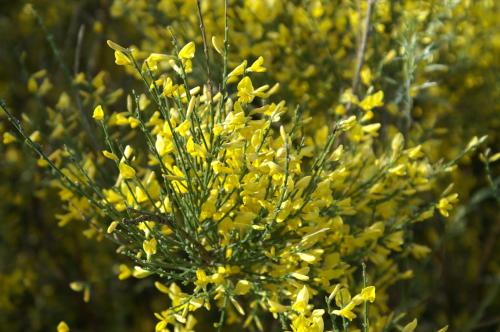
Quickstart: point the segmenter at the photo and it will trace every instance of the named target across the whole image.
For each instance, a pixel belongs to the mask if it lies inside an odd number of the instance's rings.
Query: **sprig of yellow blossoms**
[[[169,308],[157,314],[156,331],[191,330],[197,322],[193,314],[202,307],[210,311],[214,306],[220,311],[220,320],[213,325],[220,328],[230,321],[264,330],[261,316],[267,311],[296,331],[324,331],[323,309],[310,310],[308,303],[314,295],[331,293],[339,282],[349,286],[340,290],[339,309],[331,310],[333,329],[339,316],[345,326],[357,316],[354,312],[359,304],[375,300],[375,286],[367,286],[351,299],[348,292],[360,262],[366,261],[387,273],[372,280],[384,291],[398,280],[411,277],[411,271],[400,270],[393,260],[415,249],[405,245],[406,231],[412,224],[431,218],[436,205],[427,203],[420,193],[429,193],[433,180],[452,165],[431,165],[419,146],[405,147],[403,134],[395,134],[389,151],[377,152],[375,141],[381,125],[370,121],[376,108],[383,106],[383,92],[379,91],[359,101],[347,90],[341,102],[357,105],[362,112],[360,116],[348,115],[336,123],[324,126],[312,136],[308,135],[301,109],[290,112],[285,102],[268,102],[279,86],[264,85],[255,89],[251,74],[265,71],[261,57],[248,66],[246,60],[222,79],[228,86],[211,96],[206,86],[191,85],[192,60],[196,53],[195,43],[189,42],[173,55],[151,54],[139,65],[138,52],[109,41],[108,45],[115,51],[116,64],[129,67],[145,85],[147,91],[140,95],[133,91],[127,98],[127,111],[116,113],[97,104],[92,115],[101,128],[106,149],[95,156],[91,152],[81,159],[68,147],[56,157],[47,156],[16,120],[12,121],[31,146],[57,175],[61,199],[67,202],[67,214],[58,217],[62,220],[85,216],[95,232],[120,244],[119,252],[129,257],[135,266],[132,270],[125,266],[120,268],[120,278],[154,276],[160,280],[155,284],[159,291],[168,295],[171,301]],[[383,301],[370,310],[374,326],[386,325],[388,313]],[[446,216],[455,196],[441,198],[437,207]],[[101,179],[117,174],[112,182]]]

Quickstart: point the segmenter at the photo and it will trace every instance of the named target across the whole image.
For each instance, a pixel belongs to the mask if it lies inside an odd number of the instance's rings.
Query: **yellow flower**
[[[211,42],[212,41],[213,48],[221,55],[223,55],[223,50],[222,45],[221,47],[219,40],[215,37],[217,36],[212,36]]]
[[[98,121],[99,121],[103,120],[104,116],[104,112],[101,105],[99,105],[94,109],[93,114],[93,118]]]
[[[394,158],[396,154],[400,151],[404,144],[404,137],[401,133],[397,133],[394,137],[391,142],[391,148],[393,152],[393,158]]]
[[[252,72],[265,72],[266,70],[266,68],[261,65],[264,63],[264,60],[262,56],[261,56],[256,60],[255,60],[252,64],[247,70],[247,71]]]
[[[215,174],[230,174],[234,171],[232,169],[224,165],[222,162],[218,161],[213,161],[211,164]]]
[[[83,290],[83,299],[85,303],[88,303],[90,299],[90,285],[86,283],[80,282],[71,282],[70,285],[69,285],[72,290],[76,292],[82,292]]]
[[[449,217],[449,213],[453,208],[453,204],[454,204],[458,202],[458,194],[456,193],[443,198],[439,201],[437,206],[441,214],[445,217]]]
[[[5,132],[3,135],[3,144],[7,145],[8,144],[12,143],[12,142],[16,141],[16,137],[10,133],[9,132]]]
[[[57,325],[57,332],[69,332],[70,330],[70,329],[66,322],[62,321]]]
[[[416,147],[406,150],[407,154],[408,152],[408,157],[410,157],[412,159],[417,159],[423,156],[424,155],[422,151],[422,145],[417,145]]]
[[[277,302],[272,300],[268,300],[269,310],[269,312],[274,313],[282,313],[286,311],[287,311],[287,307]]]
[[[303,287],[299,292],[293,305],[292,304],[292,309],[296,311],[301,313],[305,311],[307,307],[309,300],[309,294],[308,290],[306,286],[303,286]]]
[[[239,280],[236,285],[235,288],[235,294],[240,295],[244,295],[248,293],[251,287],[251,283],[249,281],[245,280]]]
[[[352,310],[357,306],[362,303],[367,301],[371,302],[375,302],[375,286],[369,286],[362,289],[361,293],[353,297],[350,301],[347,299],[350,302],[339,310],[333,310],[332,313],[336,315],[344,317],[350,320],[355,319],[356,315]],[[338,300],[340,296],[337,293],[336,299]],[[341,306],[341,303],[337,302],[337,305]],[[339,289],[336,287],[334,291]],[[346,290],[345,288],[341,290]],[[345,300],[345,295],[344,298]]]
[[[179,133],[182,137],[186,137],[188,133],[191,126],[191,122],[188,120],[184,120],[179,126],[175,128],[175,131]]]
[[[179,54],[179,58],[183,60],[193,59],[195,52],[195,46],[194,42],[190,42],[184,46],[180,51]]]
[[[165,61],[169,59],[169,56],[165,54],[155,53],[151,53],[145,61],[143,66],[147,66],[151,71],[155,71],[158,70],[158,63]],[[140,109],[142,110],[145,108],[141,106],[140,105]],[[142,95],[141,97],[141,101],[143,100]]]
[[[128,266],[124,264],[120,264],[119,267],[119,272],[118,279],[120,280],[124,280],[132,276],[132,272]]]
[[[367,287],[362,289],[360,296],[364,301],[368,301],[372,303],[375,301],[375,286],[369,286]]]
[[[302,314],[298,316],[293,319],[291,327],[293,332],[324,332],[324,322],[322,317],[325,310],[319,309],[313,311],[311,316],[307,316]]]
[[[151,256],[155,254],[157,251],[157,241],[155,238],[151,238],[151,239],[143,241],[143,248],[146,253],[148,261],[149,259],[150,261]]]
[[[194,96],[192,96],[189,102],[188,107],[186,111],[186,119],[189,119],[195,107],[196,103],[196,97]]]
[[[40,142],[41,138],[41,135],[39,131],[37,130],[35,131],[31,134],[29,138],[34,142]]]
[[[356,317],[356,314],[352,312],[352,311],[356,305],[357,304],[353,301],[351,301],[351,302],[341,309],[339,310],[333,310],[332,313],[336,315],[341,316],[348,319],[350,321]]]
[[[69,285],[72,290],[76,292],[80,292],[83,291],[85,284],[81,282],[71,282],[70,285]]]
[[[192,64],[191,59],[194,57],[196,48],[194,42],[189,42],[189,43],[182,47],[182,48],[179,52],[178,56],[181,60],[185,70],[187,73],[191,72],[192,68]],[[175,71],[175,66],[174,69]]]
[[[135,266],[133,271],[132,274],[134,277],[140,279],[145,278],[151,275],[153,273],[145,269],[138,266]]]
[[[115,63],[118,65],[127,65],[131,64],[131,61],[127,55],[120,51],[115,51],[114,56],[115,54]]]
[[[124,162],[120,162],[119,167],[120,175],[125,179],[130,179],[134,177],[136,173],[135,170]]]
[[[378,92],[372,95],[370,95],[364,98],[359,104],[359,105],[363,110],[368,111],[374,109],[372,108],[383,106],[383,101],[384,95],[383,91],[378,91]]]
[[[200,288],[204,290],[206,289],[206,287],[210,281],[205,272],[203,269],[197,269],[196,274],[197,279],[195,282],[195,286],[196,284],[197,288]]]
[[[136,186],[135,189],[135,194],[136,198],[139,203],[142,203],[148,200],[148,197],[147,192],[144,191],[140,186]]]
[[[116,228],[118,226],[118,222],[116,221],[112,221],[114,222],[111,222],[107,229],[107,233],[109,234],[113,232]]]
[[[163,90],[162,94],[167,97],[171,97],[176,87],[175,87],[171,78],[169,77],[167,77],[163,82]]]
[[[380,129],[381,125],[380,123],[375,123],[367,125],[366,125],[362,127],[363,132],[364,132],[372,136],[377,136],[378,134],[378,130]]]
[[[240,76],[244,74],[247,65],[247,61],[245,59],[243,62],[234,69],[228,74],[228,78]]]
[[[194,143],[194,141],[192,137],[189,137],[188,141],[186,145],[186,149],[188,153],[194,157],[197,157],[204,158],[206,154],[205,151],[205,150],[201,145]]]
[[[27,86],[28,91],[31,93],[36,93],[36,92],[38,89],[38,84],[35,78],[31,77],[28,81]]]
[[[56,108],[60,110],[67,110],[70,105],[71,100],[69,96],[66,92],[64,92],[60,95],[57,105],[56,103]]]
[[[253,101],[254,97],[254,87],[253,87],[251,79],[247,76],[245,76],[238,84],[237,88],[238,90],[237,95],[239,98],[238,100],[242,103],[250,103]]]
[[[373,77],[373,76],[369,68],[368,67],[364,67],[366,68],[363,68],[360,74],[362,82],[367,86],[368,86],[371,84]]]
[[[303,271],[299,271],[289,274],[296,279],[303,281],[305,281],[309,280],[309,277],[305,274],[301,272]]]
[[[352,89],[347,89],[342,95],[340,99],[341,102],[343,103],[347,103],[358,104],[359,102],[358,98],[353,94]]]
[[[312,255],[313,254],[301,253],[296,254],[298,255],[300,259],[308,263],[312,263],[316,261],[316,256]]]
[[[102,151],[102,152],[105,157],[114,161],[118,161],[119,159],[115,154],[105,150]]]
[[[490,157],[488,159],[489,162],[492,163],[497,161],[500,160],[500,152],[499,152],[497,153],[496,153]]]

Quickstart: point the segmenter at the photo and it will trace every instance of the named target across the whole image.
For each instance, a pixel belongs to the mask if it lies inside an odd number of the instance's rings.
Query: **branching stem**
[[[368,40],[369,33],[371,21],[371,17],[374,5],[376,0],[368,0],[364,23],[363,25],[363,29],[356,56],[355,71],[353,76],[352,87],[352,91],[355,95],[359,86],[360,74],[362,67],[364,63],[364,57]]]

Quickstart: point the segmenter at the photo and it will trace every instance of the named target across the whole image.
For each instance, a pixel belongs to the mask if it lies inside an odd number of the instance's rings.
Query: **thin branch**
[[[356,63],[355,70],[352,83],[352,91],[355,95],[359,85],[360,75],[361,69],[364,63],[364,57],[366,49],[370,27],[371,21],[371,17],[374,5],[376,0],[368,0],[367,5],[366,13],[364,23],[364,30],[363,30],[356,57]]]
[[[210,104],[212,104],[212,97],[213,93],[211,77],[210,66],[210,61],[207,43],[206,35],[206,31],[205,27],[201,10],[201,0],[197,0],[196,2],[199,21],[201,25],[199,25],[202,37],[206,65],[207,75],[207,85],[209,92],[209,96]]]
[[[138,210],[134,209],[128,209],[135,213],[140,214],[136,217],[132,218],[123,218],[122,222],[126,224],[137,224],[141,222],[148,221],[153,221],[158,223],[167,225],[173,229],[171,230],[176,230],[197,248],[201,257],[205,264],[209,266],[213,266],[213,261],[210,254],[203,246],[203,245],[196,240],[186,231],[176,223],[175,219],[169,216],[162,215],[158,215],[147,211]]]
[[[228,0],[225,0],[224,3],[224,54],[223,75],[223,86],[222,88],[223,94],[226,93],[227,79],[228,56],[229,43],[228,36],[229,31],[228,20]],[[223,101],[221,104],[221,110],[225,103],[225,96],[223,96]]]
[[[75,77],[78,73],[79,69],[80,66],[81,52],[83,42],[83,38],[85,33],[85,25],[82,24],[79,29],[77,37],[77,42],[75,52],[74,66],[73,70]]]
[[[70,70],[66,64],[62,55],[59,49],[56,45],[54,37],[48,30],[45,24],[43,19],[36,10],[35,8],[32,8],[32,12],[36,19],[38,24],[45,35],[45,37],[63,73],[67,80],[79,110],[82,122],[89,137],[91,143],[96,151],[101,150],[100,146],[94,133],[94,129],[91,125],[83,108],[82,102],[79,94],[79,90],[76,86],[73,81],[73,77]]]

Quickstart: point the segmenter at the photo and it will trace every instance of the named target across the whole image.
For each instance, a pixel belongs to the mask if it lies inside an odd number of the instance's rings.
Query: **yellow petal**
[[[363,288],[360,294],[361,298],[365,301],[374,302],[375,298],[375,287],[373,286],[368,286],[370,287]]]
[[[249,281],[245,280],[239,280],[235,287],[235,294],[240,295],[244,295],[248,293],[251,287],[251,283]]]
[[[309,299],[309,294],[308,290],[306,286],[303,286],[303,287],[299,292],[297,295],[296,300],[292,306],[292,309],[296,311],[301,313],[305,311],[307,307]]]
[[[239,99],[238,100],[242,103],[249,103],[253,101],[254,97],[254,87],[253,87],[251,79],[247,76],[246,76],[239,82],[237,87],[238,91],[237,95],[238,95]]]
[[[109,234],[113,232],[116,228],[118,226],[118,222],[117,221],[113,221],[108,227],[107,229],[107,233]]]
[[[123,162],[122,161],[119,165],[119,169],[120,173],[124,179],[130,179],[134,177],[136,173],[134,169],[125,163]]]
[[[261,65],[264,63],[264,59],[261,55],[257,60],[256,59],[248,69],[249,72],[265,72],[266,70],[266,68]]]
[[[70,330],[69,326],[63,321],[62,321],[58,324],[57,328],[57,332],[69,332]]]
[[[151,275],[153,273],[149,271],[142,268],[138,266],[135,266],[132,275],[136,278],[141,279]]]
[[[500,160],[500,152],[496,153],[490,157],[489,157],[488,161],[491,163],[495,162],[499,160]]]
[[[82,291],[84,288],[84,284],[81,282],[71,282],[69,286],[73,291],[78,292]]]
[[[3,144],[9,144],[15,141],[16,141],[16,137],[10,133],[9,132],[5,132],[3,135]]]
[[[383,101],[384,95],[383,91],[378,91],[378,92],[372,95],[366,96],[363,100],[359,105],[363,110],[368,111],[376,107],[384,106],[383,105]]]
[[[119,273],[118,278],[119,280],[123,280],[128,278],[132,275],[132,271],[124,264],[120,264],[119,269]]]
[[[270,300],[268,300],[269,310],[269,312],[274,313],[282,313],[286,311],[287,309],[285,306],[277,302]]]
[[[96,120],[101,121],[104,117],[104,113],[101,105],[99,105],[94,109],[93,114],[93,118]]]
[[[119,159],[115,154],[105,150],[102,151],[102,152],[105,157],[112,160],[116,161],[120,160]]]
[[[228,78],[233,77],[235,77],[243,75],[245,71],[247,65],[247,61],[245,59],[241,64],[236,67],[228,74]]]
[[[110,40],[107,40],[107,45],[111,48],[116,51],[125,52],[127,52],[127,49]]]
[[[190,42],[184,46],[180,51],[179,54],[179,58],[185,60],[193,58],[195,53],[195,46],[194,42]]]
[[[129,58],[123,53],[119,51],[115,51],[115,63],[118,65],[126,65],[131,64],[131,62]]]
[[[308,263],[313,263],[316,259],[317,258],[313,255],[305,253],[299,253],[296,255],[298,255],[300,259]]]
[[[220,44],[216,37],[217,36],[212,36],[212,44],[215,50],[221,55],[223,55],[223,49]]]

